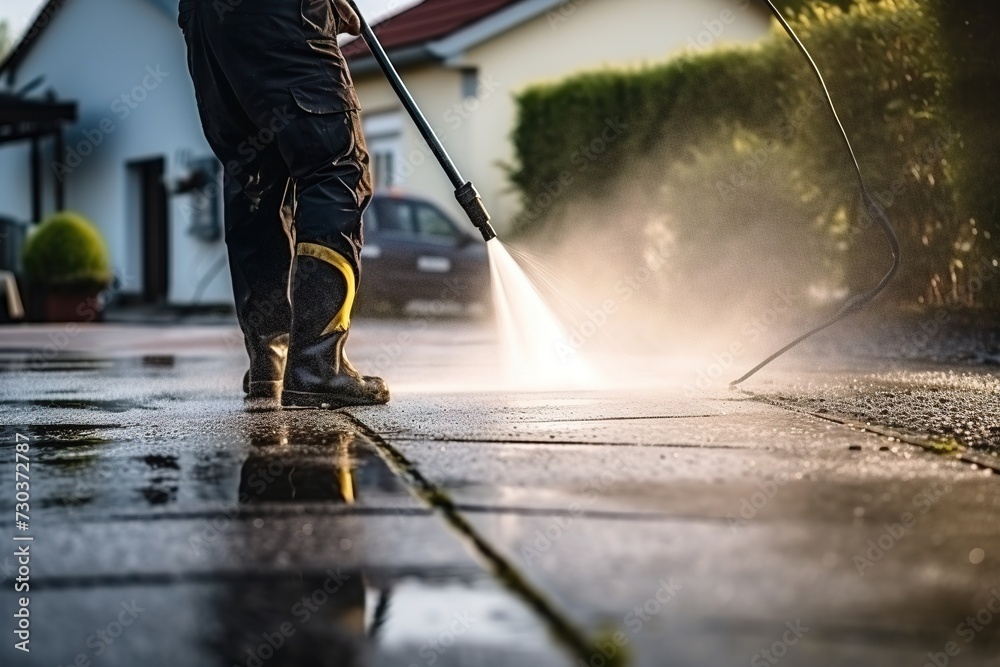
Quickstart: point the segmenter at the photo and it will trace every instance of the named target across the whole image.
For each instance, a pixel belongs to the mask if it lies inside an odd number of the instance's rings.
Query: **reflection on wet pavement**
[[[6,405],[53,423],[10,425],[1,430],[0,463],[12,458],[15,432],[32,440],[34,521],[48,543],[39,542],[33,602],[38,618],[53,619],[38,630],[34,664],[70,664],[79,656],[102,665],[310,666],[511,665],[565,666],[571,661],[534,612],[480,566],[465,546],[409,489],[350,420],[331,414],[241,410],[238,401],[214,413],[214,424],[173,414],[171,436],[150,439],[144,415],[183,410],[163,392],[129,401],[36,399],[29,394]],[[136,616],[113,642],[94,638],[95,628],[118,622],[123,604]],[[95,410],[120,416],[120,424],[88,425],[79,418]],[[9,510],[10,494],[0,497],[0,512]],[[0,648],[6,664],[10,646]],[[415,535],[432,541],[423,546]]]
[[[732,393],[688,397],[673,389],[553,394],[399,392],[385,408],[344,413],[284,412],[267,405],[245,406],[238,391],[245,360],[229,351],[207,356],[184,355],[152,342],[132,356],[64,358],[38,366],[0,354],[0,468],[9,469],[16,432],[32,440],[32,520],[38,536],[32,566],[32,605],[36,631],[32,665],[184,666],[375,665],[380,667],[555,666],[602,664],[616,630],[637,667],[709,667],[750,663],[799,618],[811,630],[779,663],[784,667],[920,665],[955,638],[956,625],[986,606],[1000,582],[997,476],[954,457],[936,456],[900,440]],[[415,344],[401,372],[419,380],[446,355],[429,324],[426,343]],[[962,664],[1000,667],[1000,643],[993,624],[962,649]],[[985,414],[998,394],[969,392],[970,380],[956,380],[951,398]],[[0,551],[0,604],[8,603],[13,562]],[[568,651],[560,621],[578,630],[587,650]],[[399,334],[390,328],[365,339],[370,353]],[[0,664],[23,664],[8,645],[0,643]],[[830,376],[850,400],[852,376]],[[913,513],[918,523],[896,538],[904,513]],[[880,410],[889,397],[862,383],[861,396],[874,392]],[[11,514],[13,494],[2,492],[0,513]],[[915,383],[918,375],[899,374],[897,384]],[[858,556],[872,561],[859,573]]]

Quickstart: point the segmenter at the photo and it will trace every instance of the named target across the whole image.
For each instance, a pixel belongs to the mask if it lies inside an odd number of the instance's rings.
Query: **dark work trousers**
[[[330,0],[181,0],[179,20],[188,47],[188,65],[193,80],[199,112],[207,140],[223,166],[225,175],[225,228],[237,313],[253,363],[253,345],[289,331],[291,315],[287,292],[293,243],[311,242],[332,248],[348,260],[359,282],[363,212],[371,200],[372,189],[366,145],[360,127],[358,102],[347,66],[336,41],[339,20]]]

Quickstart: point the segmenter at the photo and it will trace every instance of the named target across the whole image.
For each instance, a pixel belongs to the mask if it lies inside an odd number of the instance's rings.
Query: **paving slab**
[[[338,413],[284,412],[265,404],[243,405],[238,389],[245,363],[234,330],[224,327],[167,327],[165,335],[144,327],[87,327],[57,346],[58,328],[16,328],[0,333],[0,468],[11,469],[17,432],[32,438],[34,604],[39,651],[36,664],[67,664],[80,654],[98,664],[247,665],[286,622],[294,629],[265,665],[417,665],[914,665],[932,664],[954,643],[948,664],[1000,666],[1000,510],[996,473],[972,459],[919,447],[920,415],[906,427],[880,423],[881,388],[857,380],[864,372],[839,359],[837,368],[780,369],[742,391],[699,391],[676,385],[598,391],[514,392],[497,390],[496,340],[475,323],[424,320],[404,323],[359,321],[352,356],[362,368],[383,372],[395,388],[391,406]],[[145,610],[99,655],[90,635],[110,625],[133,599]],[[323,588],[332,571],[344,582],[300,625],[294,605]],[[985,410],[993,397],[974,381],[940,397]],[[0,562],[0,603],[13,605],[10,561]],[[897,369],[897,393],[919,383],[922,368]],[[790,399],[818,397],[828,406],[866,405],[870,412],[836,411]],[[0,512],[14,509],[8,478],[0,484]],[[3,665],[21,657],[1,645]]]

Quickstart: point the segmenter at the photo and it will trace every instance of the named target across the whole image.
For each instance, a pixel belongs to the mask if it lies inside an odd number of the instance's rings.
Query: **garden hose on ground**
[[[810,337],[832,326],[848,316],[858,311],[871,301],[886,288],[899,269],[900,261],[900,245],[895,231],[885,211],[867,189],[859,163],[820,69],[797,34],[771,0],[765,0],[776,18],[807,60],[818,80],[822,88],[832,114],[855,169],[865,210],[870,218],[878,222],[889,244],[892,254],[892,265],[883,278],[874,288],[850,298],[830,320],[797,338],[776,352],[738,379],[730,383],[730,386],[738,386],[775,360]]]

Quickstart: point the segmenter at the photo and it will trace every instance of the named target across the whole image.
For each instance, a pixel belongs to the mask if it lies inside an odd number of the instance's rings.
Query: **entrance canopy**
[[[42,164],[40,142],[44,137],[53,137],[55,141],[55,153],[58,157],[64,153],[62,129],[64,125],[75,122],[77,118],[77,107],[75,102],[66,102],[53,99],[29,99],[9,94],[0,93],[0,147],[10,142],[27,140],[31,142],[30,164],[32,187],[32,220],[37,223],[42,217]],[[55,208],[59,210],[65,208],[64,193],[64,184],[60,178],[55,178]]]

